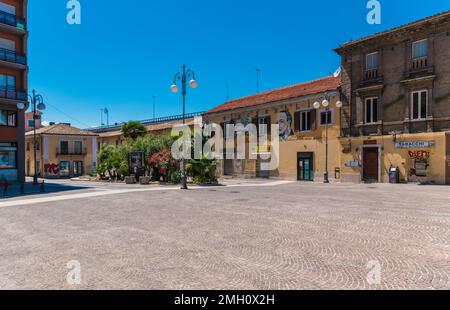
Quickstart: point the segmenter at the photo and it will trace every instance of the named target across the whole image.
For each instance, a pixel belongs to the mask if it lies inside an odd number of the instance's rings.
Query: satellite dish
[[[340,66],[334,73],[333,76],[336,78],[340,76],[341,74],[341,72],[342,70]]]

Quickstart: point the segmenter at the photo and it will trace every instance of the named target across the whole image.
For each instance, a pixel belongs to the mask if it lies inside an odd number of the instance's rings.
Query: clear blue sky
[[[382,25],[367,25],[367,0],[315,1],[283,0],[232,0],[222,1],[200,0],[150,0],[109,1],[105,0],[82,0],[82,25],[69,26],[66,22],[66,0],[30,0],[29,5],[29,88],[38,90],[45,98],[48,105],[45,115],[46,121],[69,122],[78,127],[88,127],[100,124],[100,109],[106,107],[110,110],[110,123],[152,118],[152,95],[157,97],[157,117],[182,113],[180,96],[171,94],[169,90],[174,75],[183,63],[195,70],[201,87],[188,93],[187,110],[191,112],[206,110],[224,102],[226,98],[226,82],[230,84],[230,98],[236,98],[256,92],[256,67],[261,69],[261,90],[267,90],[325,76],[339,67],[339,59],[332,49],[349,40],[358,38],[450,9],[449,1],[399,0],[382,0]]]

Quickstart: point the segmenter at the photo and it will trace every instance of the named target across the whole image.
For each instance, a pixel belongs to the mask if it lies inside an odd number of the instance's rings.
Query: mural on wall
[[[44,170],[45,174],[50,175],[58,175],[60,171],[59,166],[56,164],[45,164],[44,166]]]
[[[278,117],[279,131],[279,135],[280,141],[287,141],[289,137],[293,135],[292,125],[292,121],[293,119],[291,113],[288,111],[283,111],[279,113]]]

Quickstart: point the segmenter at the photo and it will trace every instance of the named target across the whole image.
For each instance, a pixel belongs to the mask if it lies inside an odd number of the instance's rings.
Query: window
[[[70,175],[70,162],[68,161],[62,161],[59,166],[60,170],[60,176],[63,177],[69,177]]]
[[[82,176],[84,173],[84,163],[81,161],[74,161],[73,164],[73,175],[76,176]]]
[[[428,56],[428,39],[424,39],[424,40],[417,41],[412,44],[412,58],[414,59],[423,58]]]
[[[320,117],[320,125],[329,125],[333,123],[333,110],[321,110],[319,115]]]
[[[15,144],[11,143],[0,143],[0,169],[17,169],[17,148]]]
[[[365,123],[367,124],[374,123],[378,122],[378,98],[367,98],[365,102]]]
[[[369,70],[373,70],[378,69],[379,65],[379,53],[377,52],[373,53],[371,53],[366,55],[366,69]]]
[[[428,107],[427,109],[428,101],[428,92],[427,90],[423,90],[421,91],[417,91],[412,93],[412,119],[424,119],[427,117]]]
[[[74,144],[74,153],[79,155],[82,154],[82,142],[80,141],[75,141]]]
[[[301,132],[311,131],[312,129],[313,117],[312,110],[304,110],[302,111],[297,111],[294,116],[295,130]]]
[[[16,127],[17,123],[17,113],[14,111],[0,110],[0,126]]]
[[[60,154],[64,155],[68,155],[69,151],[68,145],[68,141],[60,141]]]
[[[15,76],[11,76],[2,74],[0,74],[0,97],[7,98],[16,99],[16,80]]]
[[[270,116],[267,116],[263,117],[259,117],[259,128],[258,126],[259,134],[262,136],[266,135],[271,133],[271,121]]]

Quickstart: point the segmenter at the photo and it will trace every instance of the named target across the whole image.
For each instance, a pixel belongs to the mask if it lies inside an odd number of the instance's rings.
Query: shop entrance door
[[[298,180],[301,181],[314,181],[314,172],[313,157],[313,153],[298,153],[297,159],[298,165]]]
[[[377,147],[365,147],[363,150],[363,181],[366,182],[379,182],[378,178],[379,176],[379,148]]]
[[[224,176],[233,176],[233,160],[231,159],[225,159],[224,162]]]

